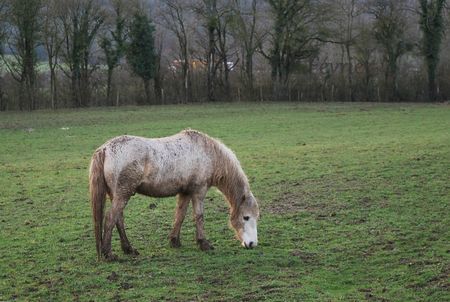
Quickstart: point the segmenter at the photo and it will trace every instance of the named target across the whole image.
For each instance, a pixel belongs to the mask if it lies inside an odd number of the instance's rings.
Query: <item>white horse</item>
[[[230,223],[242,245],[248,249],[257,246],[257,222],[259,218],[259,210],[257,201],[250,190],[248,181],[234,153],[222,143],[200,132],[193,130],[185,130],[173,136],[154,139],[132,136],[120,136],[110,140],[96,150],[91,160],[89,180],[97,253],[99,259],[103,256],[108,260],[116,259],[111,250],[111,239],[113,227],[117,226],[124,253],[138,255],[137,250],[132,247],[125,233],[123,211],[130,197],[137,193],[155,197],[177,196],[177,203],[173,228],[169,236],[171,247],[181,247],[180,231],[190,200],[192,202],[196,227],[196,240],[201,250],[208,250],[214,247],[206,240],[203,227],[203,200],[209,188],[214,185],[223,193],[230,207]],[[102,229],[106,193],[112,201],[112,206],[106,215],[102,237]]]

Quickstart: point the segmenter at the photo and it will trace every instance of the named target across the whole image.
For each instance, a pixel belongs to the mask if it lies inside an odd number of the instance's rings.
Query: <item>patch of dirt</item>
[[[281,292],[282,290],[283,289],[279,287],[281,286],[270,284],[266,284],[268,285],[263,285],[260,287],[264,292],[266,294],[278,292]]]
[[[113,271],[106,279],[111,282],[113,282],[117,281],[119,277],[117,273]]]
[[[258,300],[258,296],[251,294],[246,294],[246,296],[244,297],[242,297],[242,301],[246,302],[247,301],[256,301]]]
[[[373,200],[369,197],[365,196],[367,197],[364,197],[359,200],[359,204],[364,207],[367,208],[368,208],[373,204]]]
[[[347,223],[350,225],[358,225],[363,224],[367,222],[367,219],[365,218],[361,218],[353,220]]]
[[[361,288],[363,289],[358,289],[359,292],[364,293],[365,299],[368,301],[386,302],[390,301],[389,300],[385,298],[381,297],[378,297],[373,294],[373,290],[370,288]]]
[[[449,278],[450,274],[450,264],[442,269],[440,274],[439,275],[432,278],[428,281],[429,285],[434,287],[438,287],[446,290],[450,290],[450,282]]]
[[[118,302],[122,301],[121,297],[119,293],[115,293],[112,299],[114,300],[112,301]]]
[[[330,180],[322,179],[310,180],[299,182],[282,182],[273,185],[278,187],[282,193],[271,202],[263,205],[263,210],[267,211],[274,214],[281,214],[303,212],[307,212],[315,214],[317,219],[325,219],[336,216],[336,212],[337,212],[345,208],[344,206],[336,203],[333,197],[338,190],[337,184]]]
[[[63,277],[62,279],[61,277],[54,280],[50,279],[39,280],[39,284],[46,287],[51,290],[52,289],[56,289],[63,285],[64,283]]]
[[[381,297],[377,297],[375,296],[371,293],[366,293],[365,296],[366,300],[369,301],[386,302],[390,301],[389,300],[385,298]]]
[[[209,280],[209,284],[216,285],[222,285],[224,284],[223,280],[222,280],[218,278],[211,278],[213,279]]]
[[[122,282],[120,285],[120,288],[126,290],[133,288],[133,285],[130,283],[126,282]]]
[[[33,204],[34,202],[33,200],[25,196],[20,196],[22,197],[19,197],[13,200],[13,202],[19,202],[27,204]]]
[[[262,203],[262,210],[275,214],[280,214],[304,212],[315,214],[317,220],[329,219],[336,216],[341,211],[355,205],[363,209],[369,209],[375,206],[380,207],[385,207],[389,205],[389,201],[386,197],[382,197],[381,200],[376,200],[372,197],[363,195],[368,189],[366,184],[355,178],[342,177],[329,175],[318,178],[296,181],[281,181],[273,184],[274,189],[281,193],[269,203]],[[354,194],[355,198],[347,201],[343,200],[338,200],[335,196],[350,196]],[[365,216],[360,219],[356,219],[352,224],[362,224],[366,222]],[[361,195],[364,197],[355,197]]]
[[[310,264],[314,264],[318,263],[318,258],[316,253],[306,252],[298,250],[294,250],[291,254],[292,256],[300,258],[304,263]]]
[[[384,245],[382,249],[386,251],[391,251],[395,249],[395,242],[393,241],[387,241],[385,245]]]
[[[198,276],[196,279],[196,281],[201,283],[201,282],[205,281],[204,280],[203,276]]]
[[[381,251],[392,251],[396,249],[396,242],[391,240],[381,240],[377,242],[373,242],[367,249],[362,252],[362,256],[366,258],[372,256],[376,253],[377,253]],[[403,264],[402,262],[406,263],[409,259],[403,258],[399,261]]]

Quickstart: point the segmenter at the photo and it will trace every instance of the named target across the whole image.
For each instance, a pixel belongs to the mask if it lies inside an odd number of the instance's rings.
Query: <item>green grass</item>
[[[450,109],[449,105],[373,104],[219,104],[105,109],[50,111],[0,114],[0,300],[41,301],[258,301],[450,301],[450,279]],[[228,210],[223,198],[214,190],[209,191],[205,205],[205,230],[216,249],[206,253],[199,251],[194,242],[194,222],[187,218],[182,229],[182,249],[170,249],[167,236],[171,228],[175,198],[157,199],[140,196],[133,197],[125,211],[125,220],[130,240],[141,254],[137,259],[121,254],[117,231],[113,238],[113,250],[121,259],[114,263],[98,263],[96,257],[88,198],[87,169],[92,151],[108,139],[121,133],[154,137],[170,135],[188,127],[198,129],[220,139],[236,152],[251,182],[253,191],[260,201],[259,246],[252,250],[242,249],[227,226]]]

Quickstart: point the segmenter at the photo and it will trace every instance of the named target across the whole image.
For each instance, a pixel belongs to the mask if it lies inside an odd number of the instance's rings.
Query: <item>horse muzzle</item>
[[[257,241],[250,241],[248,242],[242,241],[242,246],[246,248],[247,249],[251,249],[257,246]]]

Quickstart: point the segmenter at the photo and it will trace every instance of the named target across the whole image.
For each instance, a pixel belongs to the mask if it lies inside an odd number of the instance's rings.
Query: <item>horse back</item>
[[[121,136],[113,139],[105,144],[105,178],[112,189],[130,194],[139,193],[151,196],[160,197],[171,196],[196,190],[200,186],[210,185],[213,171],[212,157],[203,143],[185,135],[179,134],[174,136],[157,139],[150,139],[132,136]]]

